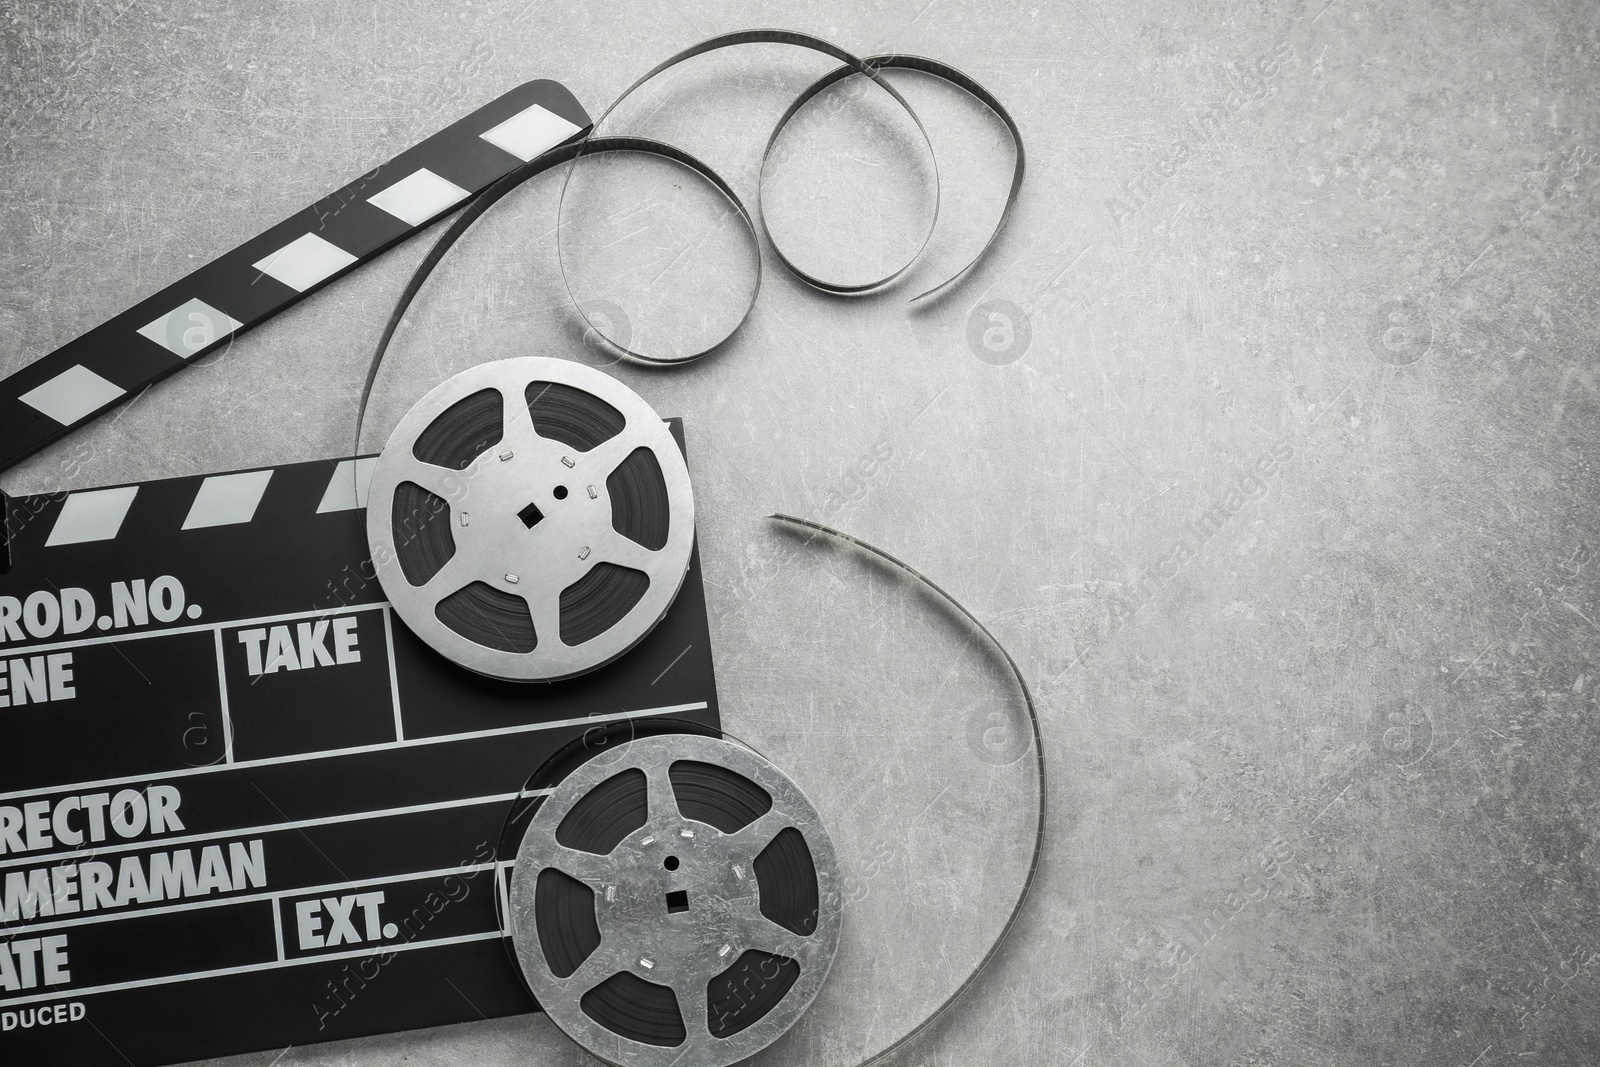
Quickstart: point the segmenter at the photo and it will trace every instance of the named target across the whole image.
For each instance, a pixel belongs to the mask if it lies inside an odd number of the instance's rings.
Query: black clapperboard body
[[[371,472],[367,458],[5,500],[0,551],[0,1064],[155,1065],[533,1010],[500,936],[495,899],[504,895],[510,869],[495,853],[512,798],[550,753],[595,724],[662,715],[715,726],[717,709],[698,556],[665,620],[636,648],[608,667],[562,684],[519,686],[478,678],[432,653],[394,617],[372,575],[358,490]],[[0,382],[0,470],[8,467],[416,233],[554,147],[585,136],[591,120],[560,84],[538,79],[518,86],[321,200]]]
[[[508,955],[495,903],[509,882],[509,863],[495,852],[513,797],[549,754],[594,725],[629,717],[668,716],[716,726],[718,717],[704,596],[696,552],[681,592],[659,627],[616,663],[564,683],[521,685],[488,680],[453,665],[421,643],[391,611],[372,573],[357,492],[372,469],[365,458],[6,500],[9,571],[0,575],[0,1056],[0,1064],[155,1065],[535,1010]]]

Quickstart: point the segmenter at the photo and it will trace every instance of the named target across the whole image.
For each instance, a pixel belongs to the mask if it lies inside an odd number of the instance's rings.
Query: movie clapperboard
[[[6,500],[6,558],[0,591],[0,1063],[144,1066],[532,1011],[536,1009],[505,950],[496,903],[510,875],[496,848],[514,797],[549,754],[598,723],[660,715],[716,726],[718,715],[699,556],[661,625],[616,663],[570,681],[525,686],[483,678],[453,665],[422,644],[389,609],[368,561],[363,500],[373,459],[322,462]]]

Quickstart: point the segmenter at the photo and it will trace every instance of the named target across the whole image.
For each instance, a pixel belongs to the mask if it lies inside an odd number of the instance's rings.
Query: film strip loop
[[[533,81],[517,88],[261,235],[0,382],[0,470],[7,469],[83,424],[371,259],[469,201],[474,201],[420,264],[390,317],[363,391],[363,409],[379,362],[403,313],[446,252],[484,211],[517,185],[554,165],[576,162],[582,155],[633,151],[661,156],[691,169],[713,185],[728,200],[755,242],[760,223],[717,172],[676,147],[644,138],[585,138],[594,127],[571,94],[552,81]],[[606,111],[606,116],[639,87],[673,66],[708,52],[744,44],[777,43],[815,50],[844,64],[799,95],[773,129],[763,159],[763,179],[781,131],[816,94],[850,76],[866,76],[904,107],[927,143],[927,132],[906,99],[878,72],[888,69],[910,69],[943,79],[972,95],[997,115],[1012,135],[1017,153],[1006,204],[983,249],[955,275],[912,299],[916,303],[946,290],[982,260],[1002,232],[1017,199],[1026,167],[1019,127],[996,97],[963,72],[936,60],[901,53],[861,59],[818,37],[787,30],[749,30],[718,36],[679,52],[637,79]],[[588,328],[630,360],[651,364],[686,363],[714,351],[746,322],[761,284],[759,253],[750,301],[726,335],[701,351],[670,359],[633,348],[588,308],[577,306]],[[890,275],[864,283],[840,284],[807,274],[767,235],[784,267],[820,291],[846,295],[876,291],[898,279],[920,257],[938,220],[938,188],[931,220],[916,254]],[[570,168],[561,193],[563,203],[571,176]],[[563,263],[564,285],[574,295]]]
[[[774,43],[806,48],[840,60],[843,66],[813,83],[795,99],[771,131],[763,156],[758,207],[772,155],[783,131],[808,102],[833,85],[855,75],[869,78],[905,109],[924,139],[937,176],[937,166],[924,124],[904,96],[878,72],[888,69],[912,70],[947,81],[987,106],[1009,130],[1016,150],[1012,178],[1000,216],[980,252],[952,276],[911,299],[916,304],[947,291],[985,257],[1004,230],[1018,198],[1025,174],[1026,154],[1019,126],[1001,102],[978,82],[953,66],[925,57],[896,53],[860,59],[822,38],[788,30],[750,30],[718,36],[689,47],[652,68],[632,84],[596,120],[595,129],[641,86],[674,66],[715,50],[749,44]],[[556,166],[577,163],[583,156],[627,152],[655,155],[678,163],[705,179],[727,199],[757,246],[762,233],[786,270],[820,291],[836,295],[861,295],[881,290],[895,282],[921,258],[937,223],[939,196],[936,182],[934,211],[918,249],[907,262],[888,275],[862,283],[835,283],[803,271],[779,246],[728,183],[710,167],[678,147],[647,138],[591,136],[552,152],[505,177],[455,219],[418,267],[395,305],[370,365],[358,415],[357,437],[372,385],[394,333],[419,292],[445,255],[492,205],[522,183]],[[727,333],[700,350],[669,358],[631,346],[631,339],[606,332],[611,324],[599,319],[577,298],[562,252],[562,215],[574,168],[570,165],[563,181],[558,208],[557,245],[564,287],[587,328],[627,360],[647,365],[668,366],[689,363],[713,353],[740,331],[752,312],[762,283],[761,255],[756,247],[755,274],[747,303]]]
[[[915,303],[934,297],[962,279],[984,258],[1003,232],[1021,190],[1026,168],[1024,142],[1018,125],[1000,101],[981,84],[953,66],[925,57],[899,53],[872,55],[861,61],[863,66],[874,72],[889,69],[911,70],[943,80],[961,89],[986,106],[1008,128],[1015,150],[1015,161],[1006,200],[996,224],[983,245],[973,258],[948,278],[911,299]],[[848,64],[817,80],[797,97],[776,124],[769,139],[763,162],[763,177],[767,172],[767,163],[784,129],[805,106],[821,92],[858,73]],[[779,245],[773,241],[773,251],[791,272],[820,288],[826,288],[810,278],[786,257]]]
[[[892,283],[917,261],[931,238],[939,213],[939,186],[936,160],[929,135],[921,120],[905,97],[870,64],[825,39],[796,31],[763,29],[734,32],[713,37],[684,49],[651,68],[622,92],[594,123],[596,130],[637,90],[662,73],[693,58],[731,47],[767,43],[788,45],[822,53],[845,64],[840,72],[822,80],[829,84],[857,74],[871,80],[901,106],[916,125],[934,169],[935,198],[931,216],[917,248],[905,263],[883,277],[859,283],[836,283],[804,272],[782,253],[762,222],[762,231],[785,267],[808,285],[835,295],[857,295],[875,291]],[[825,88],[820,82],[802,94],[773,129],[762,159],[760,192],[780,133],[803,104]],[[567,274],[561,238],[565,200],[574,170],[570,167],[563,182],[558,209],[557,247],[565,280]],[[630,358],[648,363],[686,362],[717,348],[719,341],[704,352],[670,361],[617,346]],[[736,332],[742,319],[722,340]],[[578,156],[589,154],[580,148]]]
[[[430,251],[395,308],[367,376],[362,405],[398,321],[436,265],[476,218],[518,184],[559,163],[575,163],[582,155],[630,151],[659,155],[689,168],[719,189],[756,241],[759,221],[715,171],[678,148],[644,138],[584,138],[595,127],[570,93],[552,81],[534,81],[517,88],[261,235],[7,378],[0,388],[0,471],[9,467],[367,261],[469,201],[476,201]],[[983,249],[955,275],[913,298],[915,303],[945,291],[982,260],[1002,232],[1016,203],[1025,171],[1025,150],[1018,125],[996,98],[967,74],[936,60],[898,53],[861,59],[818,37],[787,30],[750,30],[721,35],[685,49],[645,73],[606,110],[606,116],[639,87],[669,68],[710,51],[746,44],[779,43],[818,51],[844,64],[800,94],[773,129],[764,156],[758,206],[772,152],[788,123],[818,93],[850,76],[868,77],[902,106],[928,142],[922,122],[902,95],[878,72],[888,69],[910,69],[948,81],[979,100],[1007,125],[1016,149],[1013,177],[1003,210]],[[636,349],[581,304],[577,307],[588,328],[630,360],[650,364],[686,363],[710,353],[743,327],[761,284],[759,253],[750,301],[726,335],[701,351],[670,359]],[[805,272],[767,235],[784,267],[820,291],[846,295],[877,291],[897,279],[922,255],[938,219],[938,188],[933,213],[918,252],[890,275],[864,283],[837,284]],[[572,287],[563,262],[563,281],[571,297]],[[571,176],[570,168],[561,193],[563,203]]]
[[[862,282],[835,282],[805,271],[786,254],[765,226],[763,211],[756,217],[774,254],[791,274],[821,292],[850,296],[876,292],[894,283],[923,256],[937,224],[941,204],[937,160],[925,125],[905,97],[878,72],[887,69],[914,70],[946,81],[976,98],[1001,119],[1011,135],[1015,148],[1015,163],[1006,202],[991,234],[975,257],[952,276],[913,298],[914,303],[935,296],[966,275],[987,253],[1002,232],[1019,195],[1026,168],[1024,144],[1016,122],[995,96],[970,76],[949,65],[933,59],[901,53],[882,54],[862,59],[824,39],[795,30],[762,29],[731,32],[694,44],[656,65],[625,89],[595,121],[595,130],[634,92],[659,75],[688,60],[721,49],[752,44],[782,44],[819,52],[843,63],[841,67],[819,79],[797,96],[771,130],[763,155],[756,201],[761,208],[773,152],[782,134],[798,113],[821,92],[852,76],[868,78],[905,109],[923,139],[935,175],[934,202],[922,240],[906,262],[886,275]],[[568,293],[587,325],[629,359],[650,364],[686,363],[710,353],[736,333],[748,318],[748,309],[723,337],[698,353],[669,359],[630,349],[625,340],[607,336],[574,295],[562,252],[563,210],[573,171],[570,167],[563,182],[558,209],[557,248]],[[760,283],[759,272],[751,296],[752,306]],[[578,148],[577,157],[587,154],[586,149]],[[726,183],[713,179],[725,191]],[[751,214],[740,207],[747,221]]]

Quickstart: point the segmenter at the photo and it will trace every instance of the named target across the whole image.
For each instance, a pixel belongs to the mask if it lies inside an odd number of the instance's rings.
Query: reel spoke
[[[681,819],[666,763],[662,763],[643,767],[648,783],[648,807],[650,824],[657,836],[666,837],[675,837],[681,825]]]
[[[514,388],[502,388],[503,410],[503,436],[501,444],[492,449],[496,454],[508,450],[520,455],[525,454],[530,457],[540,455],[552,455],[562,448],[561,444],[537,433],[530,411],[521,391]]]
[[[558,599],[545,594],[530,593],[523,596],[531,617],[536,637],[541,646],[547,642],[556,643],[560,641],[560,612]]]
[[[594,550],[598,560],[649,573],[660,556],[660,552],[651,550],[613,530],[608,530]]]
[[[418,591],[435,611],[439,602],[474,581],[484,578],[477,570],[469,556],[458,550]]]
[[[635,428],[635,424],[631,418],[620,432],[581,456],[580,461],[589,481],[597,485],[602,484],[633,451],[639,447],[648,445],[648,439],[645,433]]]
[[[678,1001],[682,1020],[692,1040],[702,1040],[710,1037],[707,1004],[706,982],[696,975],[671,983]]]
[[[607,884],[615,884],[617,879],[616,865],[611,858],[555,844],[553,853],[544,864],[578,880],[597,892],[602,892]]]
[[[622,946],[608,946],[603,940],[601,945],[567,978],[560,981],[565,989],[565,994],[575,1001],[583,994],[618,971],[628,969],[629,960],[622,958]]]
[[[725,843],[729,850],[745,858],[747,862],[753,860],[783,829],[795,826],[794,820],[785,812],[775,807],[735,833],[725,837]]]
[[[753,922],[751,931],[741,948],[747,950],[752,949],[791,959],[800,959],[804,957],[810,939],[792,932],[760,915],[759,909],[751,905],[757,922]]]
[[[411,482],[448,504],[460,495],[463,484],[463,477],[469,472],[459,472],[432,464],[425,463],[415,458],[408,449],[402,455],[394,457],[396,461],[391,467],[395,484]]]

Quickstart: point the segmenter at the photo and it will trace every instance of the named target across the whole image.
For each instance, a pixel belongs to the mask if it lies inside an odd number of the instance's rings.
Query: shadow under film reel
[[[819,815],[797,785],[763,757],[727,739],[688,733],[665,733],[629,740],[587,761],[557,784],[534,812],[520,847],[510,889],[508,923],[518,964],[533,994],[555,1024],[585,1049],[608,1062],[643,1067],[724,1067],[751,1057],[787,1032],[817,997],[839,947],[843,904],[838,859]]]
[[[685,460],[666,424],[641,398],[620,382],[590,367],[560,359],[525,357],[483,364],[450,378],[430,391],[402,418],[373,469],[367,515],[369,545],[381,584],[399,616],[433,649],[472,671],[506,680],[551,681],[580,674],[610,662],[636,645],[665,616],[685,578],[694,539],[693,501]]]

